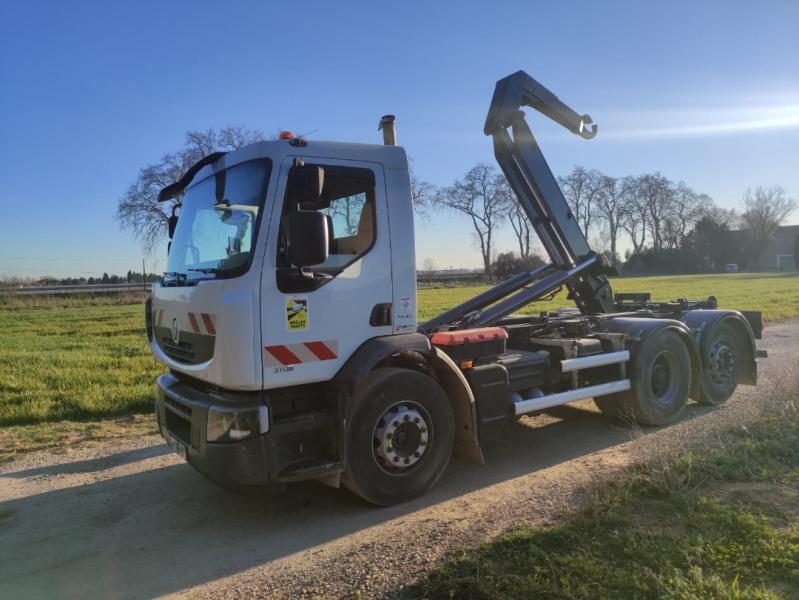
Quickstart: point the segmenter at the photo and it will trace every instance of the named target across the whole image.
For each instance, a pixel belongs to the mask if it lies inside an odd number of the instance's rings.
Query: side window
[[[371,246],[375,239],[374,210],[373,194],[366,190],[353,193],[331,200],[330,206],[321,210],[328,218],[330,243],[329,256],[322,268],[341,268],[356,258],[366,253]]]
[[[375,199],[375,182],[373,172],[368,169],[323,165],[318,165],[324,167],[324,186],[319,200],[313,203],[305,203],[299,207],[303,210],[315,210],[324,214],[328,220],[329,254],[327,261],[311,270],[325,272],[334,276],[344,268],[368,252],[371,248],[376,238]],[[287,225],[294,208],[284,202],[281,239],[287,234],[288,229]],[[289,240],[290,244],[302,243],[301,240]],[[287,257],[283,257],[284,266],[288,266]],[[281,260],[279,247],[279,265]]]
[[[338,239],[356,236],[367,200],[366,192],[359,193],[332,200],[329,207],[321,211],[330,217],[332,224],[333,238]]]

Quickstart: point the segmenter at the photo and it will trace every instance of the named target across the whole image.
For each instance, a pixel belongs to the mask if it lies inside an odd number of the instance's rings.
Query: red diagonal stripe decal
[[[301,363],[302,361],[285,346],[282,345],[270,346],[264,348],[280,362],[285,365],[292,365]]]
[[[201,316],[204,323],[209,334],[213,335],[217,334],[212,320],[208,313],[201,313]]]
[[[307,342],[303,344],[320,360],[329,360],[337,358],[337,356],[327,345],[320,341],[315,341],[313,342]]]
[[[194,313],[190,312],[188,314],[190,322],[192,328],[195,333],[199,333],[200,329]]]

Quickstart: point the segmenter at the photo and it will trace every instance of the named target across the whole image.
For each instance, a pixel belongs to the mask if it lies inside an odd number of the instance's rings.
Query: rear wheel
[[[620,393],[596,398],[595,402],[602,412],[611,416],[625,418],[644,425],[661,425],[674,421],[684,409],[690,389],[691,373],[691,358],[688,350],[678,334],[670,330],[663,330],[647,341],[635,358],[634,371],[631,375],[633,389]]]
[[[718,405],[723,403],[734,393],[739,379],[742,361],[741,356],[741,346],[737,335],[732,326],[727,323],[721,323],[712,333],[705,354],[702,358],[702,370],[700,376],[701,393],[698,402],[707,405]]]
[[[357,495],[375,504],[390,505],[406,501],[424,494],[438,481],[448,464],[454,444],[454,417],[448,397],[434,379],[419,372],[396,368],[382,368],[374,371],[356,389],[349,413],[347,437],[347,470],[343,478],[344,485]]]

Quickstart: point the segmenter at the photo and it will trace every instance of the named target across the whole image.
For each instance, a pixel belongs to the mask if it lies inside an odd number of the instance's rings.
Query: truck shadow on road
[[[486,466],[477,466],[454,460],[439,484],[427,496],[397,507],[379,508],[369,506],[345,491],[310,482],[290,486],[284,494],[273,496],[234,494],[209,483],[189,465],[172,462],[161,445],[104,458],[6,474],[2,477],[52,477],[61,480],[129,465],[132,474],[107,474],[110,478],[41,493],[0,503],[0,546],[4,557],[0,564],[0,597],[106,597],[143,598],[176,592],[279,559],[490,486],[551,467],[630,441],[632,431],[583,406],[559,408],[544,416],[512,425],[503,439],[485,444]],[[693,404],[685,417],[691,419],[708,411]]]
[[[90,473],[101,471],[151,458],[167,455],[172,451],[165,445],[143,447],[81,461],[67,462],[53,465],[49,465],[11,472],[0,475],[17,479],[33,477],[41,477]]]

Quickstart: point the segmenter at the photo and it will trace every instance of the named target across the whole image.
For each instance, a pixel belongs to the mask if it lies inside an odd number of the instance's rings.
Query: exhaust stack
[[[396,145],[396,130],[395,115],[385,115],[381,117],[378,129],[383,131],[383,141],[384,145]]]

